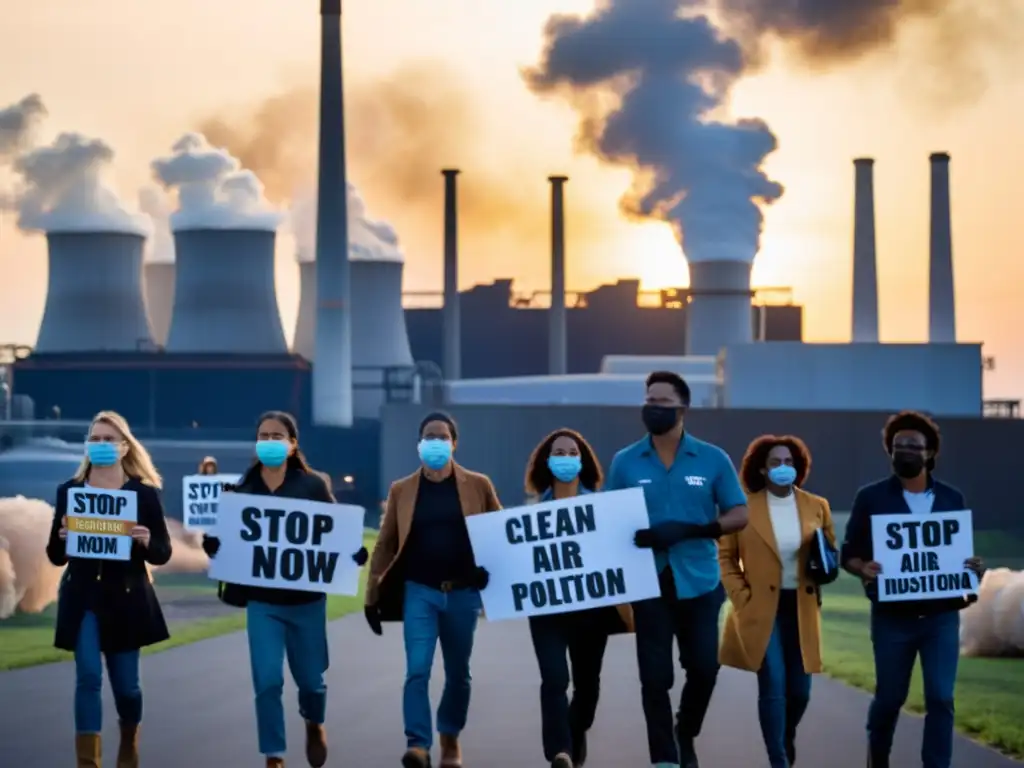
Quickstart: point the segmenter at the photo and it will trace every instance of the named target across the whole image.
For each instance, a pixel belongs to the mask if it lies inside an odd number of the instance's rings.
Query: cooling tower
[[[261,230],[196,229],[174,231],[176,261],[173,312],[165,348],[169,353],[221,353],[284,354],[288,352],[277,303],[274,267],[276,232]]]
[[[349,262],[352,285],[352,356],[354,391],[353,396],[354,415],[358,418],[379,418],[379,410],[384,401],[384,392],[381,386],[388,368],[411,368],[414,364],[407,332],[402,300],[403,263],[398,261],[354,259]],[[302,262],[300,266],[301,294],[293,351],[314,361],[316,352],[313,342],[315,321],[315,291],[317,266],[315,262]]]
[[[321,63],[316,250],[317,305],[314,338],[316,363],[313,368],[312,383],[313,387],[312,406],[314,424],[323,426],[350,427],[353,419],[352,348],[348,246],[348,226],[341,31],[341,0],[321,0]]]
[[[173,262],[144,262],[144,280],[146,309],[155,342],[162,347],[166,343],[172,316],[175,287],[175,266]]]
[[[153,340],[144,302],[142,265],[145,237],[136,234],[116,232],[51,232],[47,234],[49,272],[46,305],[35,348],[36,353],[152,350]]]
[[[751,272],[752,264],[744,261],[699,261],[689,263],[690,297],[687,309],[686,354],[717,356],[723,347],[735,344],[748,344],[753,342]]]
[[[956,332],[955,291],[952,257],[950,188],[949,168],[950,157],[947,153],[935,153],[930,156],[931,176],[930,219],[929,290],[929,343],[956,343]]]
[[[442,171],[444,178],[444,291],[442,320],[443,326],[443,373],[446,380],[457,380],[461,378],[461,343],[460,300],[458,282],[457,176],[460,172],[455,169],[446,169]]]
[[[565,292],[565,233],[564,210],[564,184],[568,179],[564,176],[550,176],[549,180],[551,187],[551,306],[549,314],[549,374],[555,376],[567,374],[567,322]]]
[[[879,321],[875,223],[873,180],[873,159],[861,158],[854,160],[855,170],[854,253],[851,341],[856,342],[879,343]]]

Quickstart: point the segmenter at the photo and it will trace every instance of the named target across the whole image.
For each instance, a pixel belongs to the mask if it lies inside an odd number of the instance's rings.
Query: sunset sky
[[[895,43],[843,64],[810,67],[782,43],[774,44],[764,67],[739,81],[727,116],[763,118],[780,140],[765,169],[787,189],[769,209],[754,275],[755,285],[792,285],[794,300],[804,306],[806,340],[849,340],[854,157],[874,156],[882,340],[920,342],[927,336],[928,153],[950,152],[959,340],[981,341],[998,362],[985,381],[986,397],[1024,396],[1024,301],[1024,228],[1020,178],[1024,172],[1024,57],[1013,52],[1011,24],[965,50],[934,45],[941,26],[912,20],[903,25]],[[462,287],[510,276],[522,291],[548,288],[548,174],[568,174],[568,286],[583,291],[620,277],[639,276],[646,288],[686,285],[687,268],[670,226],[663,223],[628,221],[617,204],[633,176],[574,150],[579,117],[565,101],[539,98],[525,86],[520,71],[540,60],[545,22],[553,12],[589,12],[591,0],[346,0],[345,31],[350,177],[362,191],[371,214],[395,225],[407,256],[406,290],[441,290],[441,166],[462,168]],[[49,109],[45,139],[64,129],[104,139],[116,149],[114,182],[134,205],[140,187],[152,182],[148,164],[187,130],[207,129],[259,172],[272,199],[282,204],[314,181],[319,40],[318,0],[89,0],[35,0],[6,7],[0,59],[0,108],[38,91]],[[33,343],[42,311],[47,280],[44,239],[18,234],[10,211],[0,221],[0,342]],[[292,238],[281,236],[278,263],[279,300],[286,329],[292,329],[299,295]]]

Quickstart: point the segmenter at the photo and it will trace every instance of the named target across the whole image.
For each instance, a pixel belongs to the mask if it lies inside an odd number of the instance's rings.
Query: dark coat
[[[55,647],[72,652],[76,646],[80,626],[86,611],[92,610],[98,618],[101,651],[114,653],[134,650],[166,640],[170,637],[146,564],[161,566],[169,561],[172,548],[159,491],[132,477],[121,489],[137,493],[138,524],[149,528],[151,537],[148,547],[133,543],[130,561],[68,558],[65,541],[58,536],[62,521],[67,512],[68,489],[84,486],[84,482],[72,480],[58,486],[54,517],[46,552],[49,559],[55,566],[67,566],[61,581],[58,598]]]

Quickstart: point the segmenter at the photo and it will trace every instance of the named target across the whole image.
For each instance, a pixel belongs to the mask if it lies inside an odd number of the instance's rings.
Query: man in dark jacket
[[[960,490],[936,480],[932,475],[940,445],[940,430],[933,420],[918,412],[904,411],[889,418],[883,430],[884,446],[892,461],[892,476],[861,488],[855,498],[841,552],[842,567],[863,581],[866,596],[871,600],[871,633],[875,662],[876,690],[868,712],[868,765],[872,768],[889,768],[890,751],[900,711],[907,698],[913,667],[920,656],[925,694],[926,713],[921,758],[923,768],[951,768],[954,722],[954,692],[959,656],[959,611],[976,600],[976,596],[887,602],[879,602],[877,579],[882,567],[874,558],[871,517],[875,515],[907,514],[913,516],[966,510],[966,503]],[[971,557],[963,565],[981,577],[983,568],[980,558]]]

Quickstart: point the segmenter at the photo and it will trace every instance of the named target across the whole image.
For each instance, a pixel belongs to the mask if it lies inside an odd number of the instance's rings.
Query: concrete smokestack
[[[860,158],[854,160],[855,172],[854,249],[852,315],[852,327],[851,338],[852,342],[879,343],[879,321],[873,176],[874,159]]]
[[[315,340],[315,361],[313,365],[313,420],[316,425],[350,427],[353,421],[353,398],[351,348],[350,284],[348,249],[348,226],[341,34],[341,0],[321,0],[321,62],[318,196],[316,240],[316,288],[317,302]]]
[[[950,156],[946,153],[934,153],[930,156],[931,176],[929,277],[929,343],[956,343],[955,290],[952,257],[950,188],[949,170]]]
[[[725,346],[753,343],[751,274],[752,263],[744,261],[694,261],[689,263],[690,297],[687,312],[686,355],[717,356]]]
[[[550,176],[551,189],[551,306],[549,314],[549,375],[565,375],[567,371],[567,329],[565,271],[564,183],[569,179],[565,176]]]
[[[458,285],[457,177],[460,171],[456,169],[444,169],[442,173],[445,185],[444,204],[444,278],[443,321],[443,372],[446,380],[453,381],[461,378],[461,344],[460,299]]]

